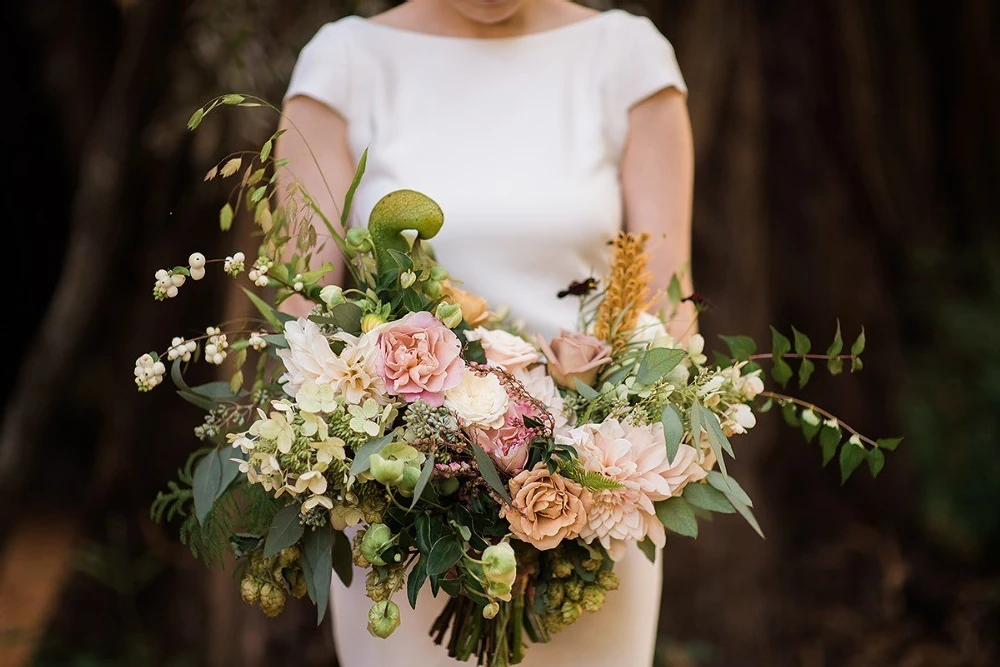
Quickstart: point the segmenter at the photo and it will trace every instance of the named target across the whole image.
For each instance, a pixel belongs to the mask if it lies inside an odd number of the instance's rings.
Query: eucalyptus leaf
[[[303,540],[302,548],[303,556],[302,561],[304,574],[307,578],[307,587],[317,608],[317,626],[322,622],[329,604],[330,587],[334,565],[333,558],[333,552],[335,541],[334,535],[329,526],[309,531]],[[343,535],[337,535],[342,540],[347,540]]]
[[[427,562],[427,573],[430,575],[441,575],[447,572],[460,560],[463,555],[463,548],[457,537],[453,534],[446,534],[439,539],[432,547]]]
[[[710,485],[725,494],[730,501],[734,499],[749,507],[754,506],[749,496],[733,478],[716,471],[710,471],[707,475],[707,480]]]
[[[682,496],[686,500],[694,507],[708,511],[729,514],[734,513],[735,509],[723,493],[714,487],[708,484],[696,483],[689,483],[684,489]]]
[[[574,387],[577,393],[585,399],[588,400],[592,400],[597,398],[601,395],[596,390],[582,382],[578,377],[574,377]]]
[[[636,375],[636,382],[645,385],[652,384],[669,373],[680,364],[687,355],[686,351],[678,349],[664,348],[654,348],[647,351],[639,365]]]
[[[265,540],[263,555],[269,557],[275,555],[282,550],[295,544],[301,539],[304,533],[304,527],[300,520],[301,513],[297,504],[292,504],[284,507],[275,514]]]
[[[217,406],[217,402],[194,392],[189,390],[178,390],[177,393],[181,398],[198,407],[207,411],[215,409]]]
[[[286,338],[283,334],[268,334],[261,337],[271,346],[284,349],[289,347]]]
[[[703,408],[702,415],[702,423],[706,428],[710,441],[714,438],[717,442],[719,448],[728,453],[731,457],[735,458],[735,454],[730,442],[725,434],[715,413]]]
[[[180,358],[176,358],[171,365],[171,378],[175,385],[180,390],[190,390],[189,386],[183,377],[182,368],[182,361]]]
[[[681,303],[682,295],[680,281],[678,276],[675,272],[671,277],[671,278],[668,284],[667,293],[668,298],[672,306],[675,308]]]
[[[756,518],[750,508],[732,495],[726,494],[728,499],[732,504],[734,508],[760,537],[766,539],[764,534]]]
[[[356,476],[361,474],[370,469],[370,459],[371,455],[378,453],[386,446],[392,442],[392,435],[388,434],[380,438],[367,442],[356,450],[354,459],[350,469],[350,474]]]
[[[647,537],[640,541],[637,545],[641,552],[648,558],[650,562],[655,563],[656,553],[656,548],[654,543]]]
[[[245,287],[241,288],[264,318],[279,331],[283,331],[283,325],[282,321],[277,315],[274,309],[256,294]]]
[[[349,587],[353,579],[353,559],[351,541],[345,534],[335,530],[332,536],[333,541],[332,552],[332,567],[345,587]]]
[[[366,148],[363,152],[360,159],[353,178],[345,196],[341,212],[341,227],[346,230],[348,226],[348,221],[352,206],[355,194],[365,172],[367,163],[368,149]]]
[[[435,462],[435,457],[432,452],[427,458],[422,468],[414,489],[413,496],[410,506],[411,511],[416,506],[432,474]]]
[[[212,450],[199,460],[193,473],[192,486],[195,515],[199,523],[203,525],[212,509],[214,502],[221,493],[222,475],[222,463],[219,450]]]
[[[668,462],[673,462],[684,434],[684,428],[681,415],[677,407],[671,404],[667,404],[663,409],[661,416],[661,422],[663,426],[668,458]]]
[[[510,498],[506,487],[501,480],[494,464],[492,460],[486,452],[476,444],[470,443],[468,446],[472,448],[476,463],[485,481],[509,504]],[[433,574],[433,569],[429,564],[428,568],[429,572]]]
[[[724,458],[721,444],[717,438],[713,437],[709,430],[707,422],[707,413],[709,412],[696,401],[692,403],[689,414],[690,428],[692,435],[692,441],[697,444],[700,440],[700,433],[703,429],[708,436],[709,444],[721,470],[723,475],[727,474],[726,464]]]
[[[866,458],[866,454],[864,448],[848,442],[840,450],[839,462],[841,471],[841,483],[844,484],[851,475]]]
[[[357,335],[361,333],[361,320],[363,316],[363,312],[361,308],[352,302],[345,302],[334,307],[331,311],[331,315],[334,322],[341,329],[353,335]]]
[[[692,508],[683,497],[672,497],[665,500],[655,503],[656,515],[666,528],[681,535],[696,538],[698,534],[697,520]]]

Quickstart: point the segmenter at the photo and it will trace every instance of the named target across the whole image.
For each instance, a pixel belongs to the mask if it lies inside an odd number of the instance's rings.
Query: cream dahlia
[[[582,466],[619,483],[620,488],[594,492],[587,508],[587,522],[579,536],[588,541],[598,540],[613,560],[621,559],[628,541],[640,541],[648,537],[660,548],[665,544],[664,527],[655,514],[654,503],[680,493],[688,482],[704,478],[707,473],[695,463],[697,453],[692,447],[682,444],[672,463],[668,460],[662,424],[636,426],[610,419],[601,424],[587,424],[577,428],[565,430],[556,435],[556,443],[571,445],[576,448]]]

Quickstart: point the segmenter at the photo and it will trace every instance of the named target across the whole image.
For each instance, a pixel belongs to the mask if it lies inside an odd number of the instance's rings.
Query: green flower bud
[[[406,497],[412,496],[421,472],[419,467],[411,465],[406,465],[403,472],[402,478],[398,485],[399,491]]]
[[[512,589],[511,585],[502,582],[488,581],[486,588],[486,593],[491,597],[504,601],[510,601],[512,598]]]
[[[607,570],[597,573],[597,584],[607,591],[617,590],[620,582],[617,574],[610,570]]]
[[[399,608],[393,601],[381,601],[372,606],[369,611],[367,629],[372,636],[380,638],[386,638],[390,636],[400,624]]]
[[[391,546],[394,537],[392,531],[384,524],[379,523],[370,526],[363,537],[360,549],[361,555],[372,564],[377,565],[384,565],[386,564],[381,555],[384,550]]]
[[[250,576],[246,576],[241,581],[240,588],[241,598],[245,603],[253,605],[258,601],[260,595],[261,583],[256,579]]]
[[[363,227],[352,227],[347,232],[345,238],[345,243],[349,251],[355,253],[367,253],[373,250],[373,246],[370,233],[368,229]]]
[[[346,300],[343,294],[342,288],[336,285],[327,285],[322,288],[320,292],[320,298],[327,307],[332,308],[345,302]]]
[[[568,578],[574,571],[573,563],[569,559],[557,557],[552,560],[552,568],[553,576],[557,578]]]
[[[456,328],[463,320],[463,314],[460,305],[453,303],[440,303],[436,308],[434,314],[443,324],[449,328]]]
[[[457,478],[449,477],[442,480],[436,485],[441,496],[446,496],[456,492],[459,487],[459,482]]]
[[[483,608],[482,613],[483,617],[488,620],[495,618],[498,613],[500,608],[496,601],[491,602]]]
[[[600,568],[602,563],[602,559],[598,558],[588,558],[590,559],[583,560],[581,564],[584,570],[590,572],[596,572]]]
[[[411,270],[407,270],[402,273],[399,278],[400,286],[404,289],[411,287],[416,281],[416,274]]]
[[[273,618],[280,614],[283,610],[285,605],[286,597],[284,593],[280,588],[269,583],[265,583],[260,587],[259,605],[266,616]]]
[[[442,293],[442,286],[440,281],[430,280],[425,283],[424,290],[427,296],[432,299],[436,299],[440,297]]]
[[[488,547],[483,551],[482,559],[484,575],[488,581],[503,584],[508,587],[512,586],[516,577],[517,562],[514,550],[508,542],[503,542]]]
[[[553,609],[559,608],[564,600],[565,594],[564,584],[560,581],[554,580],[549,583],[547,590],[549,607]]]
[[[573,579],[565,582],[565,589],[566,597],[573,602],[577,602],[582,599],[583,583],[579,580]]]
[[[582,601],[583,610],[593,613],[598,611],[603,607],[605,599],[605,592],[600,586],[592,584],[584,587]]]
[[[435,265],[429,270],[430,279],[436,281],[443,281],[449,278],[449,274],[448,270],[444,267],[440,265]]]
[[[388,485],[396,485],[402,480],[406,465],[404,461],[393,459],[387,459],[379,454],[372,454],[370,458],[370,466],[371,472],[376,481]]]
[[[383,324],[388,320],[380,314],[376,313],[368,313],[361,319],[361,328],[364,333],[368,333],[379,326]]]
[[[575,602],[565,601],[560,610],[563,622],[568,625],[574,622],[579,618],[583,611],[581,605]]]

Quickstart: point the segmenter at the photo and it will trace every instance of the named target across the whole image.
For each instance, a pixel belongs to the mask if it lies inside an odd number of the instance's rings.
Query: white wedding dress
[[[445,225],[433,243],[439,261],[472,292],[484,295],[493,306],[507,305],[526,328],[549,336],[576,323],[577,300],[556,297],[570,282],[599,274],[606,268],[608,242],[623,225],[618,166],[628,129],[630,107],[667,86],[686,90],[670,45],[649,21],[616,9],[559,28],[519,37],[494,39],[455,38],[417,33],[351,17],[324,26],[301,52],[285,99],[302,94],[323,102],[346,118],[353,157],[369,149],[367,170],[354,202],[356,219],[363,222],[379,197],[399,187],[418,190],[438,201],[445,214]],[[661,590],[661,562],[653,566],[634,546],[616,567],[622,586],[607,596],[603,611],[585,616],[546,644],[529,646],[524,667],[648,667],[652,662]],[[395,597],[403,617],[399,629],[387,640],[372,638],[365,629],[370,602],[364,595],[364,573],[356,570],[355,585],[345,589],[335,576],[332,594],[333,622],[338,653],[342,667],[448,667],[459,664],[431,641],[427,631],[447,599],[443,593],[435,600],[425,587],[413,612],[401,590]]]

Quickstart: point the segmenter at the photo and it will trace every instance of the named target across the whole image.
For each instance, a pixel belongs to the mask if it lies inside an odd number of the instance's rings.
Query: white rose
[[[503,330],[490,330],[483,327],[479,327],[465,333],[466,338],[471,341],[478,340],[481,344],[488,362],[493,365],[499,366],[511,372],[523,369],[542,360],[540,353],[534,345],[515,335]]]
[[[537,366],[531,370],[514,373],[515,378],[520,381],[529,395],[543,404],[554,417],[554,427],[559,428],[566,425],[567,421],[564,411],[564,401],[551,377],[547,374],[544,366]]]
[[[637,342],[653,344],[658,347],[670,347],[666,344],[660,345],[660,343],[673,342],[668,333],[662,321],[657,317],[646,312],[639,313],[635,327],[632,332],[630,342]]]
[[[338,359],[331,349],[328,341],[316,323],[304,318],[286,322],[284,332],[289,348],[276,351],[285,366],[286,372],[279,379],[288,395],[295,396],[304,383],[327,381],[330,368]]]
[[[482,376],[466,370],[459,385],[445,392],[444,397],[444,405],[457,414],[462,425],[473,425],[489,429],[500,428],[504,424],[509,405],[508,395],[497,377],[490,373]]]

